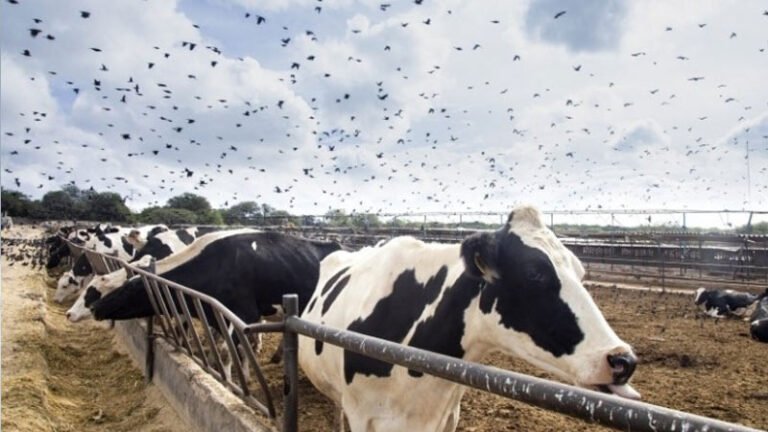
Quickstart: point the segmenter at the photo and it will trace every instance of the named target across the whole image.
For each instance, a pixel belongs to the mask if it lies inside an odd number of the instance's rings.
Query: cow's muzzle
[[[624,352],[626,353],[612,354],[607,355],[607,361],[612,371],[613,385],[623,385],[627,383],[635,371],[637,363],[637,358],[630,352]]]

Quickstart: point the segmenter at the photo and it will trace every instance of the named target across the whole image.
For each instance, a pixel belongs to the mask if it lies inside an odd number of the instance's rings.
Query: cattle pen
[[[286,432],[296,431],[299,424],[298,365],[297,355],[298,334],[383,361],[459,383],[471,387],[620,430],[654,431],[661,430],[706,431],[757,431],[752,428],[641,402],[623,399],[597,392],[437,354],[344,330],[335,329],[312,323],[297,317],[297,298],[291,295],[284,297],[285,317],[281,322],[246,324],[216,300],[112,257],[90,251],[80,251],[78,246],[69,243],[74,253],[84,252],[96,272],[101,273],[121,268],[142,278],[160,325],[161,333],[155,333],[152,319],[147,320],[146,333],[147,342],[146,361],[147,380],[152,380],[152,346],[155,339],[161,337],[187,355],[249,405],[260,412]],[[282,418],[280,422],[274,398],[266,384],[252,348],[260,333],[283,333],[284,376]],[[225,357],[233,365],[234,374],[225,373]],[[248,379],[250,369],[257,377],[255,389]],[[202,325],[202,330],[191,324],[194,318],[211,325]],[[224,349],[216,340],[217,336],[224,339]]]

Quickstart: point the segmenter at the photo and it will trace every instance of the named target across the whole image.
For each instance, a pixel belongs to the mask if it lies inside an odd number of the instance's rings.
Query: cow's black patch
[[[326,283],[321,291],[321,295],[325,295],[328,291],[335,283],[345,272],[349,270],[349,267],[345,267],[332,276]]]
[[[319,340],[315,340],[315,351],[316,355],[320,355],[322,353],[323,347],[323,342]]]
[[[321,314],[322,316],[326,313],[342,290],[348,283],[352,275],[346,275],[345,277],[338,281],[330,292],[325,299],[323,303]]]
[[[84,306],[88,307],[102,297],[102,294],[96,288],[90,287],[86,291],[84,298]]]
[[[311,312],[313,309],[317,301],[318,297],[314,297],[310,302],[307,309],[307,312]]]
[[[134,252],[134,247],[131,243],[127,241],[125,237],[121,237],[122,245],[123,249],[129,256],[133,256]]]
[[[72,269],[73,275],[78,276],[86,276],[92,273],[92,268],[84,252],[75,262]]]
[[[435,301],[439,294],[448,272],[448,267],[444,266],[424,284],[419,283],[415,277],[415,270],[407,270],[402,272],[394,282],[391,294],[378,301],[370,315],[364,319],[357,319],[348,326],[349,330],[395,342],[401,343],[426,306]],[[347,384],[351,383],[356,373],[381,377],[390,375],[393,365],[345,350],[344,355],[344,365],[345,379]]]
[[[171,248],[159,238],[154,237],[149,239],[143,247],[137,252],[132,261],[137,261],[147,255],[151,256],[158,260],[162,259],[171,255],[173,252]]]
[[[159,234],[168,231],[168,230],[169,229],[164,226],[156,226],[150,230],[147,236],[148,239],[154,237]]]
[[[99,234],[97,236],[100,242],[101,241],[103,243],[106,248],[111,249],[112,247],[112,242],[110,238],[105,235]]]
[[[500,316],[500,325],[529,335],[536,345],[557,357],[573,353],[576,347],[584,338],[576,316],[560,296],[561,283],[553,264],[544,252],[523,243],[519,236],[502,230],[497,233],[494,262],[499,263],[495,269],[499,277],[492,283],[487,283],[481,292],[480,303],[481,310],[488,315],[495,306],[495,310]]]
[[[186,229],[180,229],[175,232],[175,233],[179,240],[186,245],[188,245],[195,241],[195,237],[190,234],[189,233]]]
[[[479,295],[481,284],[477,280],[462,274],[453,285],[447,288],[436,307],[434,315],[419,324],[409,342],[410,346],[459,358],[463,358],[464,350],[461,344],[461,340],[464,334],[465,324],[463,317],[472,300]],[[421,372],[409,370],[409,375],[416,377],[423,376]]]

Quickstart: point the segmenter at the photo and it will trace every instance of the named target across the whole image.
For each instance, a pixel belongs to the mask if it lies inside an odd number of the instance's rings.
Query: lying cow
[[[640,396],[628,383],[636,367],[636,358],[630,346],[615,334],[580,281],[586,272],[580,262],[542,222],[540,213],[532,207],[519,207],[511,213],[505,226],[496,232],[478,233],[457,244],[429,244],[411,237],[398,237],[380,245],[352,253],[339,251],[323,260],[316,290],[302,318],[308,320],[471,361],[481,361],[489,352],[500,351],[520,358],[577,385],[631,398]],[[306,375],[317,388],[343,409],[352,431],[455,431],[459,418],[460,402],[466,387],[300,337],[299,360]]]
[[[696,290],[694,303],[707,315],[716,318],[723,318],[728,317],[743,318],[747,313],[749,307],[756,302],[758,296],[750,293],[740,292],[732,290],[708,289],[701,287]]]
[[[158,260],[162,260],[182,250],[192,243],[199,236],[214,230],[205,228],[199,229],[194,227],[172,231],[166,231],[149,238],[141,249],[137,251],[131,263],[141,268],[146,268],[149,264],[148,258],[154,258]],[[90,309],[91,304],[110,292],[123,285],[128,277],[124,268],[111,273],[94,277],[80,295],[73,305],[66,313],[67,318],[72,322],[78,322],[91,316]]]
[[[757,303],[757,305],[750,318],[750,334],[752,338],[758,341],[768,343],[768,289],[766,289],[765,293],[762,294],[760,299]]]

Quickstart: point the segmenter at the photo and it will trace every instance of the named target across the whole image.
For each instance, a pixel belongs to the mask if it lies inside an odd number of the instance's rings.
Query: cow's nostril
[[[631,353],[623,353],[619,354],[612,354],[607,356],[607,360],[613,372],[613,384],[618,385],[626,384],[635,371],[637,360],[635,356]]]
[[[66,317],[69,321],[71,318],[71,313],[69,312],[66,313]]]

